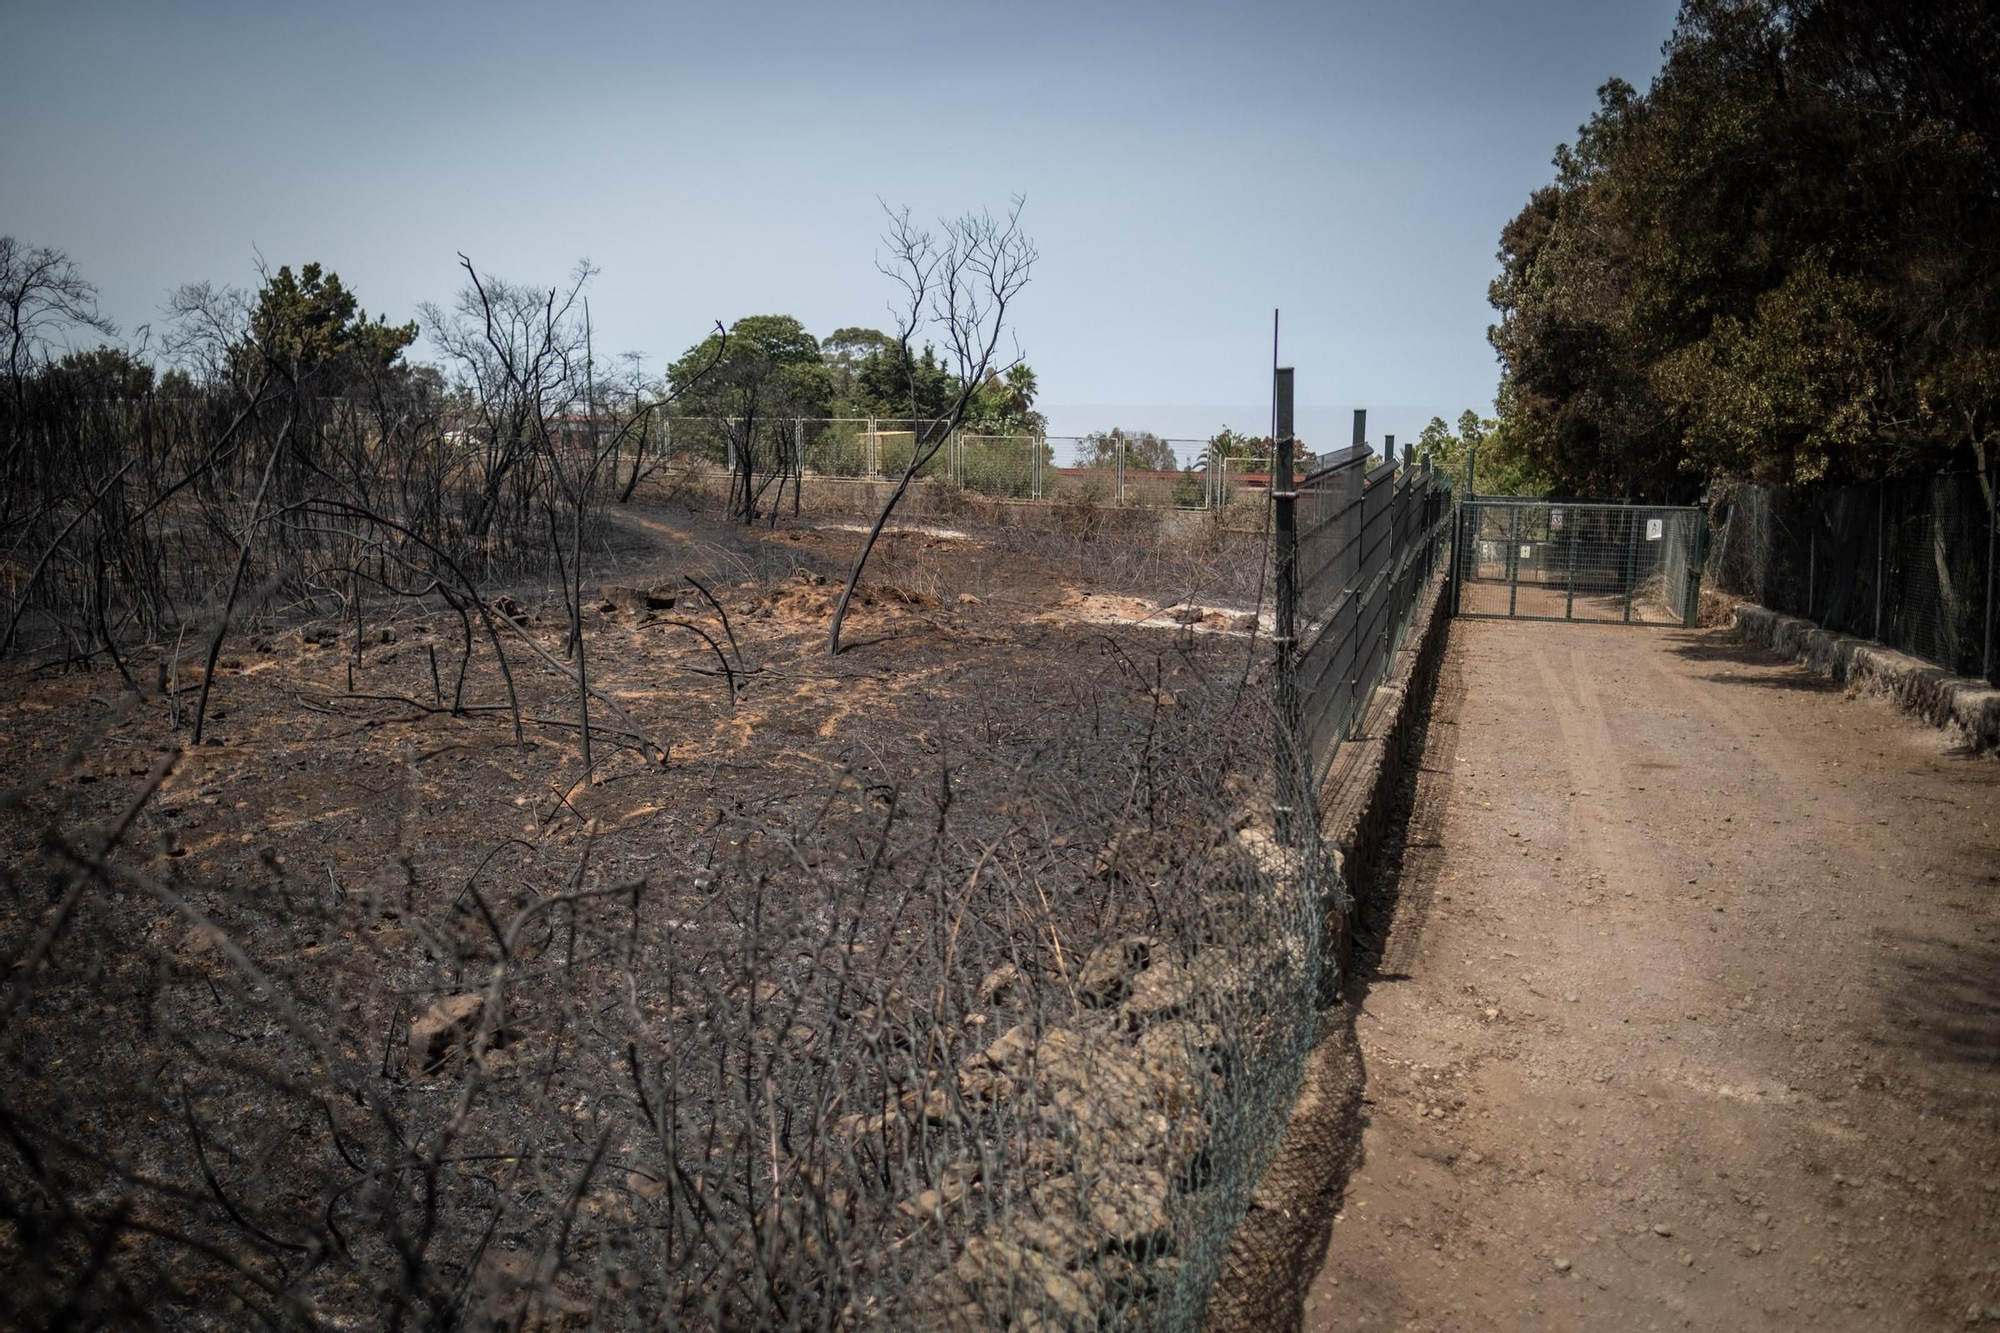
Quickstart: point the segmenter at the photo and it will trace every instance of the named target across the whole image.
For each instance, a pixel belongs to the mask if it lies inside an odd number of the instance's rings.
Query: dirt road
[[[1306,1314],[1306,1329],[1903,1329],[2000,1325],[2000,762],[1967,756],[1877,701],[1854,698],[1717,632],[1466,622],[1454,625],[1381,960],[1351,999],[1366,1082],[1362,1144]]]

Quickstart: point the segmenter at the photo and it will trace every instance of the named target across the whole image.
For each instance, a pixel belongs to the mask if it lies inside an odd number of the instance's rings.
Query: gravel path
[[[1460,621],[1444,667],[1387,935],[1374,976],[1356,989],[1354,1035],[1365,1076],[1363,1143],[1304,1315],[1306,1329],[2000,1328],[2000,762],[1966,756],[1876,700],[1850,699],[1800,670],[1713,632]]]

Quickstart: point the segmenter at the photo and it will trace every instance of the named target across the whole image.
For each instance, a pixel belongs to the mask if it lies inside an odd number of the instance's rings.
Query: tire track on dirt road
[[[1430,905],[1413,934],[1399,917],[1389,936],[1409,980],[1359,990],[1353,1033],[1368,1076],[1361,1150],[1305,1313],[1306,1329],[1955,1328],[2000,1302],[2000,991],[2000,867],[1989,854],[2000,809],[2000,764],[1946,756],[1931,737],[1884,707],[1803,685],[1776,661],[1741,661],[1745,684],[1705,678],[1723,637],[1461,621],[1444,669],[1464,673],[1454,754],[1426,748],[1412,829],[1435,828],[1437,849],[1404,857],[1399,901]]]

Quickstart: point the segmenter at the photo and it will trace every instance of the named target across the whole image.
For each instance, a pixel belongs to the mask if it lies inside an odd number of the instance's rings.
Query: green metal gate
[[[1693,627],[1698,610],[1705,522],[1700,508],[1476,496],[1460,504],[1456,546],[1455,613],[1472,617],[1586,621]]]

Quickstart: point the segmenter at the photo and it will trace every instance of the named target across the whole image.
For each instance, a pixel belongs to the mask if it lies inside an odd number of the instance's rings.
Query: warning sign
[[[1660,540],[1663,535],[1663,519],[1654,518],[1646,520],[1646,540],[1651,541]]]
[[[1550,526],[1552,530],[1560,531],[1563,527],[1563,511],[1559,508],[1553,508],[1550,513]]]
[[[1519,555],[1521,559],[1532,559],[1532,544],[1521,544]]]

